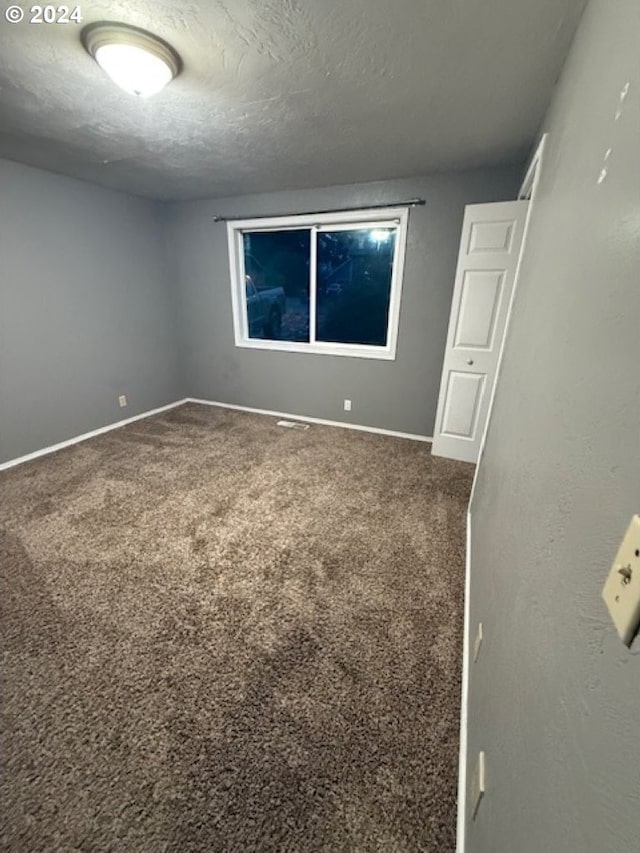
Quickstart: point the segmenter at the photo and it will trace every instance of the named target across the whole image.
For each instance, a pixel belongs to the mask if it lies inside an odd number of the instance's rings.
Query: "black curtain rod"
[[[412,207],[425,205],[425,200],[420,198],[415,198],[407,200],[394,202],[388,202],[344,208],[334,208],[319,210],[313,210],[304,212],[296,211],[296,212],[264,214],[243,217],[238,215],[228,216],[212,216],[213,222],[221,222],[248,219],[264,219],[288,216],[319,215],[333,213],[354,212],[366,210],[372,210],[396,207]]]

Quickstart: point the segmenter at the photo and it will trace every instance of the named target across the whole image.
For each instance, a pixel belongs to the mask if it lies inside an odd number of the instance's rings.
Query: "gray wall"
[[[592,0],[586,11],[545,123],[550,143],[532,223],[486,447],[472,508],[471,588],[471,636],[479,619],[484,621],[485,641],[477,664],[471,664],[469,747],[469,772],[479,749],[487,753],[488,791],[475,823],[468,822],[467,853],[638,853],[640,843],[640,640],[629,651],[620,643],[599,596],[629,517],[640,510],[640,159],[640,4],[635,0]],[[631,84],[622,114],[616,119],[620,90],[628,80]],[[608,176],[600,185],[596,182],[609,147]]]
[[[0,463],[115,421],[179,399],[181,388],[176,345],[175,306],[157,214],[152,203],[11,162],[0,160]],[[117,404],[119,394],[127,394],[129,406],[121,410]]]
[[[158,205],[18,164],[0,160],[0,449],[0,463],[189,395],[238,404],[340,420],[426,435],[432,434],[463,208],[469,202],[514,198],[523,168],[511,167],[407,180],[173,205]],[[412,195],[424,195],[428,204],[411,212],[397,359],[393,362],[236,349],[233,340],[226,228],[210,219],[216,211],[242,215],[391,201]],[[342,399],[353,399],[352,414],[342,412]],[[118,394],[127,394],[129,407],[119,409]]]
[[[188,395],[219,401],[432,436],[464,204],[515,198],[522,176],[522,166],[385,182],[251,196],[181,204],[173,210],[172,244],[178,258],[182,311],[181,324],[182,352],[188,378]],[[311,210],[397,200],[416,196],[425,197],[427,206],[411,210],[401,310],[397,358],[393,362],[333,356],[239,349],[234,346],[226,226],[212,222],[211,216],[217,213],[243,217],[261,214]],[[343,412],[343,398],[353,399],[352,413]]]

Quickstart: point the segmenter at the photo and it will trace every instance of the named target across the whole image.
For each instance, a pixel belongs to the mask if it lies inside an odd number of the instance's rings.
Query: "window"
[[[408,212],[405,208],[388,208],[383,210],[298,216],[229,222],[228,227],[235,339],[236,345],[242,347],[390,359],[395,358]]]

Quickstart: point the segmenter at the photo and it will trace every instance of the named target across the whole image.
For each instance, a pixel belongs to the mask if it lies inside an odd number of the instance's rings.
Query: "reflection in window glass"
[[[396,231],[395,227],[361,228],[350,230],[322,231],[318,233],[317,256],[317,321],[316,337],[318,341],[379,346],[386,346]]]
[[[309,277],[310,233],[308,229],[256,232],[244,232],[243,237],[247,319],[250,338],[285,341],[309,342]]]

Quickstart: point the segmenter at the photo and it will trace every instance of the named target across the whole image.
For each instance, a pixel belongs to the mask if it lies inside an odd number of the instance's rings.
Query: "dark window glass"
[[[246,296],[249,338],[303,342],[309,342],[309,276],[310,230],[289,230],[264,232],[245,232],[243,236]]]
[[[318,232],[317,257],[317,320],[316,337],[317,341],[380,346],[386,346],[389,309],[396,231],[394,227],[380,228],[326,231]]]

